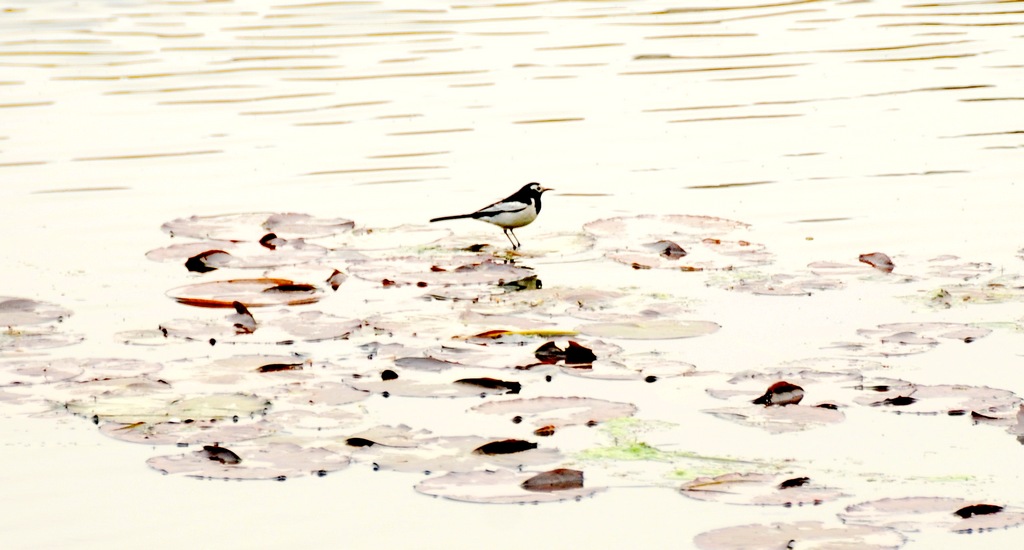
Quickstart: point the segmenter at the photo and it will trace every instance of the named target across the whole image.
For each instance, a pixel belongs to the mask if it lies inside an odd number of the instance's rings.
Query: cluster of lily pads
[[[690,286],[774,295],[804,295],[839,289],[852,280],[907,282],[927,275],[952,281],[924,299],[941,307],[1024,295],[1011,276],[992,277],[992,266],[945,257],[925,261],[921,276],[900,269],[885,253],[865,253],[852,263],[819,262],[796,274],[771,273],[773,256],[767,247],[733,235],[748,228],[741,222],[701,216],[631,216],[590,222],[581,231],[535,238],[527,250],[514,252],[477,242],[434,227],[361,228],[349,219],[323,219],[301,214],[248,213],[172,220],[162,228],[175,242],[145,254],[183,277],[166,295],[183,305],[183,316],[114,336],[128,346],[159,346],[165,358],[159,362],[119,358],[59,358],[45,353],[83,340],[60,325],[71,312],[50,302],[0,297],[0,401],[46,398],[53,408],[86,418],[110,438],[173,448],[147,461],[156,472],[204,478],[256,480],[327,474],[355,465],[427,475],[414,484],[419,493],[479,503],[530,503],[580,499],[629,482],[676,486],[688,498],[746,505],[811,506],[850,496],[798,471],[798,465],[664,449],[643,442],[641,433],[659,423],[638,417],[646,404],[607,399],[619,383],[641,398],[643,387],[676,378],[692,385],[717,374],[680,359],[670,342],[717,333],[718,323],[695,318],[683,299],[640,289],[545,286],[544,267],[586,262],[620,270],[677,270]],[[981,387],[919,384],[892,377],[882,359],[976,341],[992,333],[989,328],[954,323],[893,323],[860,330],[852,341],[835,343],[829,356],[721,376],[705,392],[728,405],[701,410],[711,422],[721,419],[775,434],[823,428],[842,422],[848,414],[898,413],[962,417],[1024,437],[1023,400],[1011,391]],[[745,526],[706,532],[695,539],[701,548],[739,548],[792,541],[838,541],[864,548],[897,548],[908,531],[931,525],[961,532],[1024,524],[1024,512],[1006,504],[916,497],[870,501],[846,507],[839,526],[810,522]],[[663,471],[652,478],[613,465],[623,461],[686,465],[685,483]]]

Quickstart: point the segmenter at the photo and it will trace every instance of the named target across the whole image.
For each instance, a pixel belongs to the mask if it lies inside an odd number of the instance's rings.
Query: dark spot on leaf
[[[778,485],[778,489],[785,489],[802,486],[810,482],[810,477],[798,477],[790,479],[784,481]]]
[[[965,416],[967,411],[959,409],[955,410],[949,410],[947,414],[950,416]]]
[[[371,447],[377,443],[368,439],[357,437],[353,437],[346,439],[346,444],[353,447]]]
[[[971,413],[971,418],[975,420],[998,420],[998,418],[973,411]]]
[[[518,424],[522,422],[523,418],[520,416],[515,416],[511,419],[514,424]]]
[[[214,338],[210,338],[209,340],[209,344],[212,346],[216,345],[216,339]]]
[[[554,435],[556,430],[555,426],[551,425],[546,425],[534,431],[534,435],[545,437]]]
[[[506,389],[508,394],[518,394],[521,389],[521,383],[513,381],[507,381],[486,377],[481,378],[468,378],[456,380],[455,383],[465,384],[478,386],[490,389]]]
[[[471,252],[480,252],[486,248],[488,246],[485,244],[474,244],[465,248],[464,250]]]
[[[279,238],[275,233],[271,232],[263,236],[259,241],[260,244],[266,248],[272,250],[276,249],[276,245],[271,241],[273,241]]]
[[[546,492],[564,490],[579,489],[583,488],[584,478],[582,471],[561,468],[539,474],[524,481],[521,485],[523,489],[531,491]]]
[[[396,379],[400,376],[394,371],[389,369],[385,369],[381,374],[381,378],[383,381],[387,381]]]
[[[871,406],[906,406],[915,403],[918,399],[908,396],[896,396],[898,397],[888,398],[878,402],[872,403]]]
[[[816,407],[831,410],[838,410],[838,406],[836,404],[830,403],[823,403],[816,405]]]
[[[644,382],[651,383],[657,381],[657,377],[653,375],[650,375],[644,378]]]
[[[203,452],[208,459],[219,462],[223,464],[238,464],[241,462],[241,458],[235,453],[228,449],[215,444],[216,445],[205,445],[203,448]]]
[[[395,285],[397,283],[394,281],[386,278],[382,280],[382,285],[385,287],[390,287]]]
[[[534,355],[537,360],[544,364],[554,364],[565,358],[565,351],[560,348],[552,340],[544,344],[535,350]]]
[[[230,255],[225,251],[221,250],[209,250],[193,256],[187,259],[185,263],[187,270],[191,272],[204,273],[216,270],[219,268],[209,265],[207,262],[208,257],[215,254],[221,254]]]
[[[569,341],[569,345],[566,350],[565,359],[566,364],[575,365],[592,364],[597,358],[592,350],[573,341]]]
[[[304,364],[300,363],[294,364],[274,363],[276,364],[269,364],[261,366],[257,369],[258,372],[265,373],[293,370],[302,370]]]
[[[998,513],[1005,508],[1003,506],[987,504],[976,504],[963,507],[953,513],[964,519],[977,515],[986,515]]]
[[[424,288],[428,286],[428,283],[427,283],[423,281],[420,281],[416,283],[416,286],[420,288]]]
[[[285,293],[312,292],[316,292],[316,287],[312,285],[303,283],[292,283],[288,284],[280,284],[263,290],[264,293],[272,293],[276,292]]]
[[[512,439],[506,439],[485,444],[475,449],[472,453],[479,454],[492,455],[517,453],[537,448],[537,443],[529,442],[524,440]]]

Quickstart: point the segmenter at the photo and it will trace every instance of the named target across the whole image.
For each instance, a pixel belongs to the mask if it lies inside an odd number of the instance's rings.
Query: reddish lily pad
[[[72,311],[55,304],[24,298],[0,296],[0,327],[9,327],[40,324],[57,321],[58,322],[70,316]]]
[[[927,497],[906,497],[904,498],[886,498],[850,506],[838,516],[847,524],[886,527],[908,531],[917,531],[923,528],[937,528],[962,533],[976,532],[1024,525],[1024,510],[981,502],[957,498]]]
[[[256,447],[249,445],[232,446],[229,451],[239,459],[226,459],[223,451],[214,453],[206,449],[184,454],[153,457],[146,462],[149,466],[165,474],[175,474],[198,478],[248,480],[281,480],[308,475],[321,475],[348,467],[349,457],[321,448],[306,448],[288,443],[270,443]]]
[[[790,523],[755,524],[723,528],[705,532],[694,537],[694,543],[700,550],[770,550],[805,547],[822,548],[855,548],[859,550],[894,550],[900,548],[907,539],[898,532],[890,529],[861,525],[843,525],[831,527],[815,520]]]
[[[694,499],[729,503],[731,504],[789,506],[817,505],[847,496],[837,489],[821,486],[806,477],[751,473],[731,473],[713,477],[700,477],[684,484],[680,489],[684,495]]]
[[[858,259],[860,262],[865,263],[885,273],[891,273],[894,269],[894,264],[889,256],[880,252],[861,254]]]
[[[237,279],[199,283],[176,288],[168,291],[168,295],[180,303],[197,307],[216,308],[232,308],[234,302],[240,302],[249,307],[262,307],[276,305],[297,305],[314,303],[323,298],[325,292],[316,286],[304,283],[297,283],[291,280],[278,278],[258,278],[254,279]]]
[[[427,479],[417,484],[415,488],[420,493],[465,502],[503,504],[514,504],[554,502],[579,499],[592,496],[604,490],[604,488],[574,487],[555,490],[533,490],[523,485],[543,474],[536,472],[514,472],[506,470],[493,471],[455,472]]]

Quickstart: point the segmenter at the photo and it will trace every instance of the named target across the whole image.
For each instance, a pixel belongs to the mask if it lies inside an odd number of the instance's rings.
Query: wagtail
[[[434,218],[430,222],[467,218],[478,219],[501,227],[515,250],[522,245],[514,234],[513,229],[525,226],[533,222],[541,211],[541,197],[544,192],[552,189],[543,187],[538,183],[534,182],[526,185],[510,196],[472,213],[467,214]]]

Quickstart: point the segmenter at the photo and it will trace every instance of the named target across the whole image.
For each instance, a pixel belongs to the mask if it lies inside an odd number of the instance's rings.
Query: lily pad
[[[183,446],[201,444],[227,444],[265,437],[279,431],[280,427],[263,420],[253,422],[237,423],[230,420],[211,420],[173,421],[154,423],[139,422],[131,423],[106,422],[100,426],[100,432],[110,437],[127,442],[157,445],[172,445]]]
[[[731,473],[710,478],[700,477],[684,484],[680,489],[683,495],[694,499],[721,502],[732,504],[786,506],[819,505],[846,496],[839,490],[819,485],[808,478],[790,475],[786,476],[755,473]]]
[[[279,278],[257,278],[255,279],[236,279],[199,283],[176,288],[167,292],[168,296],[183,304],[199,307],[214,308],[232,308],[234,302],[239,302],[249,307],[262,307],[276,305],[297,305],[315,303],[324,297],[323,290],[313,285]]]
[[[153,457],[146,462],[149,466],[165,474],[173,474],[206,479],[263,480],[281,480],[308,475],[321,475],[346,468],[349,463],[349,457],[321,448],[307,448],[287,443],[270,443],[256,447],[248,445],[234,446],[230,448],[231,453],[237,456],[239,460],[224,460],[221,453],[212,454],[205,449],[184,454]]]
[[[694,537],[694,544],[702,550],[773,550],[787,548],[811,547],[816,548],[855,548],[859,550],[894,550],[900,547],[906,542],[906,538],[899,532],[889,529],[864,525],[849,525],[829,526],[821,522],[813,521],[803,521],[791,523],[755,524],[723,528],[705,532]]]
[[[266,411],[271,404],[257,395],[237,394],[215,394],[193,397],[174,398],[161,395],[133,396],[115,396],[77,400],[68,402],[65,407],[71,413],[99,420],[129,424],[137,422],[156,423],[171,421],[230,419],[236,416],[241,417],[255,416]]]
[[[0,329],[0,357],[17,356],[31,352],[75,345],[83,341],[84,337],[78,334],[63,332],[52,326],[24,328],[9,327],[5,330]]]
[[[918,531],[924,528],[937,528],[962,533],[976,532],[1024,525],[1024,511],[1019,508],[1005,507],[958,498],[928,497],[905,497],[903,498],[887,498],[861,503],[847,507],[839,516],[846,524],[886,527],[907,531]]]
[[[842,422],[845,418],[845,414],[838,409],[818,406],[792,405],[780,407],[770,407],[751,405],[747,407],[740,407],[711,409],[702,411],[716,417],[743,425],[760,428],[772,433],[782,433],[812,429]]]
[[[39,359],[37,360],[17,360],[0,362],[0,387],[24,386],[28,385],[53,383],[72,379],[82,374],[85,370],[80,362],[68,359],[46,360]]]
[[[514,472],[506,470],[493,471],[455,472],[423,480],[414,487],[420,493],[464,502],[502,504],[514,504],[554,502],[579,499],[592,496],[606,489],[603,488],[577,487],[554,490],[531,490],[523,485],[543,474],[536,472]]]
[[[638,410],[634,404],[609,401],[594,398],[578,397],[536,397],[525,399],[517,399],[487,402],[473,407],[471,410],[479,413],[507,415],[510,419],[514,417],[537,428],[551,426],[558,428],[575,425],[594,424],[617,418],[632,416]]]
[[[39,324],[63,320],[71,315],[71,311],[56,304],[24,298],[0,296],[0,327],[10,327]]]
[[[495,453],[474,452],[480,448],[501,439],[475,436],[449,436],[418,440],[415,447],[403,447],[379,444],[374,439],[364,438],[375,443],[371,446],[361,442],[351,456],[356,461],[373,464],[374,468],[407,472],[432,472],[437,471],[462,472],[485,469],[530,467],[555,463],[563,459],[558,449],[533,447],[521,449],[517,452]]]
[[[308,243],[301,239],[276,239],[273,250],[255,241],[246,242],[224,241],[204,241],[179,243],[147,252],[146,257],[155,261],[184,263],[188,271],[207,272],[222,268],[259,269],[304,264],[317,261],[327,255],[328,251],[324,246]]]
[[[583,325],[578,328],[580,333],[597,337],[645,340],[653,340],[687,338],[712,334],[721,328],[719,324],[709,321],[650,320],[652,321],[632,321],[593,323]]]

